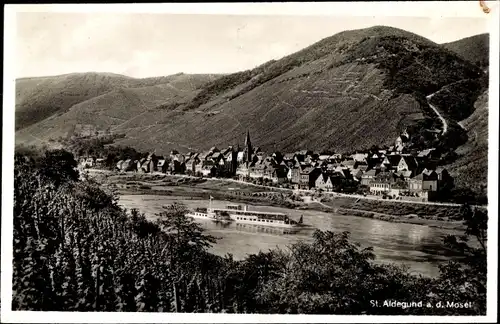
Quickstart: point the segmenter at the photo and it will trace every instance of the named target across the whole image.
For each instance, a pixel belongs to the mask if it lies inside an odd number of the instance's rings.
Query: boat
[[[186,215],[188,217],[202,219],[210,220],[214,221],[216,220],[213,214],[209,214],[205,209],[198,208],[193,211],[189,211]]]
[[[208,208],[207,211],[208,215],[213,215],[214,218],[226,218],[228,217],[233,221],[237,223],[251,224],[265,226],[275,227],[292,228],[299,227],[300,225],[283,213],[274,212],[254,211],[249,210],[247,206],[235,205],[229,205],[224,208]]]
[[[223,224],[227,224],[233,221],[230,217],[228,213],[219,212],[217,213],[211,212],[211,208],[197,208],[193,211],[191,211],[186,214],[187,217],[202,219],[210,220],[214,222]],[[212,198],[210,200],[210,205],[211,207],[211,202]]]

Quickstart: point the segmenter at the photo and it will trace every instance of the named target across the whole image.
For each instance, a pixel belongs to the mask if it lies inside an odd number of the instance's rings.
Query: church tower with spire
[[[244,161],[246,162],[246,166],[248,167],[252,161],[252,155],[253,151],[250,139],[250,135],[248,129],[245,141],[245,157]]]

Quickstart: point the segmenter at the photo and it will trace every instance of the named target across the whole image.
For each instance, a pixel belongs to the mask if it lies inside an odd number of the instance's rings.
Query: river
[[[456,231],[425,226],[401,223],[395,223],[360,217],[336,214],[310,210],[299,210],[268,206],[256,206],[248,205],[249,209],[254,210],[284,212],[297,221],[303,214],[303,223],[312,227],[301,229],[295,233],[285,233],[278,229],[232,223],[227,225],[217,224],[207,220],[195,220],[210,234],[220,239],[210,250],[217,255],[233,254],[235,259],[244,259],[246,255],[266,251],[278,247],[283,248],[292,243],[302,240],[307,242],[311,241],[314,229],[337,231],[349,231],[353,240],[360,243],[362,247],[373,246],[376,257],[376,262],[404,264],[408,266],[411,272],[433,277],[439,274],[438,266],[452,257],[443,245],[443,237],[449,234],[462,234]],[[128,209],[136,208],[149,218],[154,219],[156,214],[164,210],[162,206],[178,202],[182,203],[191,209],[198,207],[208,207],[208,201],[191,199],[184,197],[158,196],[152,195],[122,195],[119,200],[120,205]],[[222,207],[232,203],[223,201],[212,201],[213,207]]]

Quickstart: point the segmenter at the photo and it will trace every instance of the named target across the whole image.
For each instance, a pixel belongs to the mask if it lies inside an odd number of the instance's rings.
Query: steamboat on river
[[[198,208],[193,211],[185,215],[189,217],[211,220],[215,222],[224,223],[228,223],[233,222],[237,223],[250,224],[264,226],[286,228],[294,228],[302,226],[302,218],[297,222],[289,218],[286,214],[275,212],[253,211],[249,210],[247,206],[235,205],[228,205],[224,208],[212,208],[210,199],[209,208]]]

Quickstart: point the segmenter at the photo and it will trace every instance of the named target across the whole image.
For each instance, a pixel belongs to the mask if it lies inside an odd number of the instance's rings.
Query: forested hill
[[[441,44],[446,48],[456,53],[461,57],[478,66],[483,69],[487,69],[489,66],[489,43],[490,39],[489,34],[481,34],[465,38],[452,42]]]
[[[121,86],[115,90],[109,85],[90,90],[77,86],[69,88],[62,81],[58,87],[41,85],[37,88],[43,96],[31,92],[31,99],[19,100],[19,104],[29,102],[30,111],[47,111],[44,98],[53,98],[47,102],[56,102],[53,114],[43,119],[44,115],[31,120],[18,108],[18,141],[41,142],[70,135],[83,127],[91,127],[125,135],[117,144],[128,145],[143,150],[165,151],[174,148],[185,151],[241,143],[247,130],[251,132],[253,141],[265,150],[291,151],[306,148],[317,150],[351,151],[377,145],[390,145],[405,126],[413,125],[417,128],[434,128],[440,125],[438,118],[428,106],[425,97],[447,85],[467,80],[474,83],[484,75],[478,67],[439,45],[413,33],[390,27],[376,26],[369,28],[342,32],[322,40],[302,50],[278,60],[268,62],[252,70],[235,73],[218,78],[181,75],[175,81],[135,88],[121,87],[128,79],[114,81]],[[58,99],[69,90],[69,101]],[[467,114],[456,114],[452,111],[449,115],[467,118]]]

